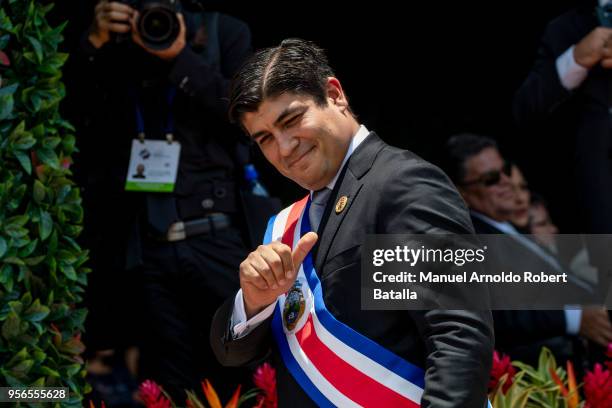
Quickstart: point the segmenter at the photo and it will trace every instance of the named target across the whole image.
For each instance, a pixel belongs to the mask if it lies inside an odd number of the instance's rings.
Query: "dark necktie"
[[[309,218],[311,226],[311,231],[317,232],[320,225],[321,219],[331,192],[331,190],[327,188],[322,189],[314,192],[312,197],[312,201],[309,210]]]

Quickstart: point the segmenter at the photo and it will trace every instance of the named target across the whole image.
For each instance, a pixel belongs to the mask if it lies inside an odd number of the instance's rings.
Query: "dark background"
[[[582,2],[565,0],[516,0],[511,2],[475,1],[451,2],[335,2],[318,0],[306,2],[262,2],[204,1],[206,7],[239,17],[250,25],[254,48],[277,45],[285,37],[299,37],[311,40],[328,50],[330,60],[349,97],[353,109],[368,128],[376,131],[388,143],[408,149],[435,163],[439,161],[441,146],[450,135],[464,131],[481,133],[497,139],[506,155],[521,165],[531,188],[543,194],[548,199],[554,220],[564,232],[574,232],[579,226],[574,222],[572,200],[566,187],[571,176],[566,161],[571,159],[571,139],[554,131],[533,130],[528,133],[515,127],[512,117],[512,96],[527,74],[535,57],[540,37],[548,21]],[[53,17],[58,22],[68,20],[65,47],[69,52],[92,21],[94,0],[65,1],[57,2]],[[303,192],[261,163],[267,187],[286,201],[296,198]],[[70,103],[70,78],[66,78],[68,97],[66,103]]]

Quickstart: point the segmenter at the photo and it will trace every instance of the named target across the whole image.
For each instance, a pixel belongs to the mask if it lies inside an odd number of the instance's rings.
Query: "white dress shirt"
[[[242,291],[240,288],[235,297],[234,306],[231,321],[232,333],[235,340],[248,334],[270,316],[273,314],[276,303],[276,301],[271,304],[254,316],[247,320]],[[334,188],[340,173],[345,165],[347,161],[357,147],[363,142],[370,132],[364,125],[361,125],[357,132],[351,140],[349,146],[339,170],[330,182],[326,187],[331,190]],[[311,198],[313,192],[310,190]]]
[[[588,69],[582,66],[575,61],[574,54],[575,45],[573,45],[557,58],[556,63],[557,72],[562,85],[568,90],[573,90],[580,86],[586,78],[588,74]]]

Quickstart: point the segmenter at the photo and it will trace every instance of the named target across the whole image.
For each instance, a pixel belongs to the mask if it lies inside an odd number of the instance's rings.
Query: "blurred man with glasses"
[[[495,141],[487,137],[469,133],[452,136],[446,144],[446,172],[457,186],[459,191],[469,207],[476,234],[507,234],[515,238],[512,242],[517,244],[500,251],[501,264],[513,264],[513,259],[520,258],[530,265],[547,264],[550,270],[562,268],[548,252],[513,226],[510,221],[517,208],[516,193],[511,181],[512,165],[504,160]],[[527,362],[536,362],[542,345],[550,348],[560,361],[571,358],[576,352],[576,335],[581,335],[594,341],[605,342],[612,333],[612,328],[607,320],[606,312],[600,309],[582,310],[576,308],[565,310],[524,310],[494,311],[496,349],[509,353],[512,358]]]

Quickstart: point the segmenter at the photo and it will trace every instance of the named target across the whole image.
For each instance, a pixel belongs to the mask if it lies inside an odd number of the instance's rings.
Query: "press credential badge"
[[[171,142],[160,140],[142,140],[134,139],[132,143],[131,153],[125,189],[129,191],[152,192],[173,192],[176,181],[180,154],[180,143],[176,141]]]

